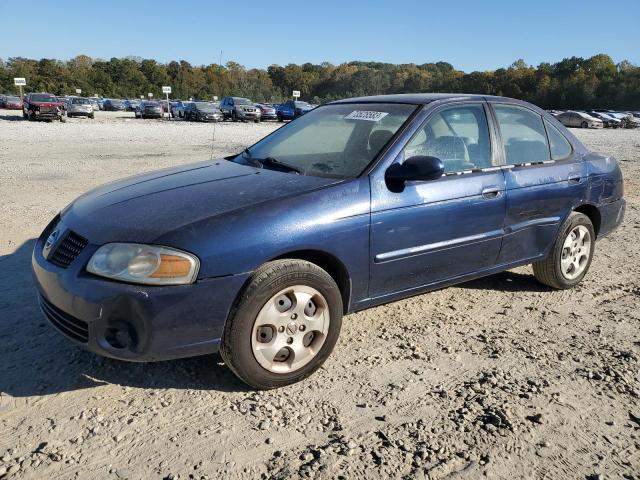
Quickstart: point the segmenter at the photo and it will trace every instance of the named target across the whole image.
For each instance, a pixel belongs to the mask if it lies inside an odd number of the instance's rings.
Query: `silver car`
[[[94,118],[94,108],[91,101],[87,98],[77,97],[71,97],[66,100],[67,117],[79,116],[83,116],[88,117],[92,119]]]
[[[593,117],[584,112],[572,111],[568,111],[555,116],[564,126],[569,127],[594,128],[604,128],[604,124],[602,120]]]

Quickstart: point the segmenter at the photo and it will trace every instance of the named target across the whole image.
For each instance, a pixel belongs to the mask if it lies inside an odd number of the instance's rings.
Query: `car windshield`
[[[58,101],[55,96],[48,94],[33,94],[35,95],[31,95],[30,101],[41,102],[56,102]]]
[[[252,103],[249,99],[243,98],[234,98],[234,104],[237,105],[252,105]]]
[[[296,108],[307,108],[311,106],[306,102],[302,101],[295,101],[294,103]]]
[[[338,178],[355,178],[363,172],[408,119],[417,106],[406,104],[378,103],[380,104],[331,104],[319,107],[276,131],[243,152],[233,160],[248,165],[259,166],[288,171],[297,171],[305,175]]]
[[[110,100],[110,102],[114,105],[122,105],[123,103],[123,101],[121,100]]]
[[[6,101],[11,102],[15,102],[20,101],[20,98],[15,96],[8,96],[7,98],[6,96]]]
[[[91,103],[88,99],[82,98],[76,98],[72,99],[71,103],[75,105],[88,105]]]
[[[204,102],[196,102],[195,104],[198,110],[205,111],[210,111],[208,112],[214,111],[214,106],[212,103]]]

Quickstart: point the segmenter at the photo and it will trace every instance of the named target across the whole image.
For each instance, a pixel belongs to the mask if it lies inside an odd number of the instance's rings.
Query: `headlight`
[[[96,275],[127,282],[154,285],[170,285],[189,284],[195,281],[199,267],[199,259],[193,255],[173,248],[138,244],[111,243],[102,246],[94,253],[87,266],[87,271]]]

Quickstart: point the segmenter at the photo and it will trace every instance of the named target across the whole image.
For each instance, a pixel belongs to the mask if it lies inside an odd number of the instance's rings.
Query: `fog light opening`
[[[133,328],[129,324],[124,324],[114,325],[108,328],[105,333],[105,339],[110,346],[116,349],[134,350],[137,344],[137,337]]]

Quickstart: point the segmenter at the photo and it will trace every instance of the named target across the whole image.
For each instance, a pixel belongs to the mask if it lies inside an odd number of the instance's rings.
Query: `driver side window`
[[[404,150],[404,160],[414,156],[431,156],[439,158],[444,163],[445,173],[451,173],[492,167],[490,138],[488,128],[488,123],[483,105],[478,104],[456,106],[439,111],[429,117],[406,146]]]

